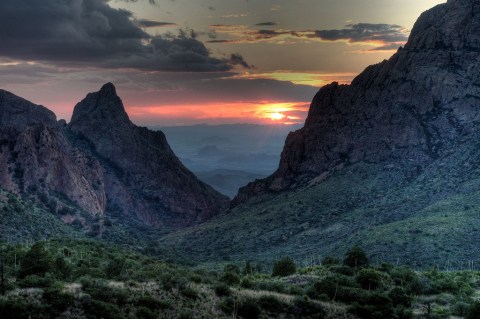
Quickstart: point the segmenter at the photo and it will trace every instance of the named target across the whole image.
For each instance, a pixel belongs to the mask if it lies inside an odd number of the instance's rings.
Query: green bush
[[[95,300],[88,300],[88,302],[85,302],[83,306],[87,318],[90,319],[102,318],[103,319],[126,319],[126,318],[118,306],[113,304]]]
[[[42,276],[53,269],[53,259],[49,252],[45,248],[43,243],[37,241],[30,249],[25,256],[22,262],[19,274],[19,278],[23,278],[30,275]]]
[[[366,266],[369,265],[369,261],[367,256],[364,250],[358,246],[356,246],[352,248],[346,253],[344,261],[343,260],[344,265],[354,268],[361,268]]]
[[[229,296],[231,295],[231,291],[229,287],[225,284],[219,284],[215,286],[214,291],[215,289],[215,294],[219,297]]]
[[[270,295],[265,295],[267,296],[263,296],[258,299],[258,305],[263,309],[273,312],[282,312],[289,306],[284,303],[285,302],[280,301],[277,297]]]
[[[158,314],[154,311],[146,307],[141,306],[140,305],[136,311],[136,316],[137,318],[146,319],[156,319],[158,316]]]
[[[328,256],[324,257],[321,262],[322,264],[322,265],[326,266],[337,265],[341,264],[341,260],[339,258]]]
[[[374,269],[369,268],[366,268],[362,269],[357,273],[356,280],[361,286],[363,289],[374,290],[380,287],[382,283],[382,273]]]
[[[476,302],[471,305],[467,315],[466,318],[467,319],[476,319],[480,318],[480,302]]]
[[[410,307],[413,300],[413,297],[410,295],[408,295],[405,289],[400,287],[395,287],[389,292],[388,296],[392,301],[395,306],[401,305],[402,306],[406,307]]]
[[[307,298],[298,297],[294,299],[293,304],[291,308],[291,312],[296,315],[300,317],[310,316],[314,316],[314,318],[322,319],[326,316],[326,312],[322,305],[307,299]]]
[[[238,315],[243,318],[246,319],[256,319],[260,317],[261,311],[260,307],[254,298],[248,298],[246,299],[241,301],[238,306]]]
[[[53,285],[55,281],[53,277],[54,276],[52,276],[48,274],[42,277],[35,275],[31,275],[26,277],[22,279],[17,282],[17,285],[22,288],[30,288],[28,287],[37,288],[42,288],[49,287]]]
[[[228,285],[232,286],[240,284],[240,277],[235,273],[229,271],[224,273],[220,280]]]
[[[296,273],[296,265],[294,261],[289,257],[285,257],[276,261],[274,264],[272,272],[272,276],[279,277],[284,277],[292,275]]]

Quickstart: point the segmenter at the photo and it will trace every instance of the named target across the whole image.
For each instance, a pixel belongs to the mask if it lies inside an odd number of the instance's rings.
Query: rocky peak
[[[94,125],[102,124],[102,126],[116,125],[128,125],[131,123],[123,105],[122,101],[117,95],[115,86],[111,83],[107,83],[97,92],[88,94],[86,98],[75,106],[70,124],[71,126]]]
[[[92,153],[102,159],[107,179],[107,199],[111,203],[106,209],[116,207],[117,211],[134,212],[139,219],[149,224],[158,226],[162,225],[177,226],[189,225],[199,221],[203,221],[217,213],[227,204],[227,198],[216,192],[212,188],[198,180],[178,159],[169,146],[163,133],[136,126],[129,119],[121,100],[117,95],[114,85],[108,82],[97,92],[88,94],[86,98],[76,105],[71,121],[66,129],[72,132],[72,136],[87,140]]]
[[[459,50],[463,49],[478,50],[480,47],[480,1],[476,0],[450,0],[445,4],[439,5],[423,13],[414,25],[408,42],[405,47],[409,49],[450,49]]]
[[[56,117],[54,113],[42,106],[34,104],[5,90],[0,90],[0,124],[3,128],[8,127],[16,129],[18,131],[22,131],[31,124],[44,124],[54,126],[56,125]]]
[[[423,169],[443,156],[447,155],[461,143],[480,131],[480,73],[478,69],[480,61],[480,0],[450,0],[423,13],[416,23],[404,49],[400,49],[390,59],[366,68],[350,85],[331,84],[321,88],[313,100],[304,128],[288,135],[281,157],[279,168],[273,175],[263,180],[257,181],[241,189],[233,204],[238,204],[260,194],[319,184],[340,169],[356,162],[383,163],[402,169],[408,179],[415,179]]]

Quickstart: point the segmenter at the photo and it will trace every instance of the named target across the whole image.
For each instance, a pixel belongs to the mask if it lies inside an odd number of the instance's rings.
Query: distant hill
[[[185,165],[203,180],[220,192],[232,197],[238,194],[238,189],[257,178],[267,176],[274,172],[277,167],[286,136],[291,132],[302,127],[298,125],[267,125],[241,124],[205,125],[169,127],[151,127],[151,129],[161,129],[165,134],[169,144]],[[218,178],[211,179],[217,175],[218,170],[231,171],[237,171],[237,174],[228,174],[228,181],[219,182]]]

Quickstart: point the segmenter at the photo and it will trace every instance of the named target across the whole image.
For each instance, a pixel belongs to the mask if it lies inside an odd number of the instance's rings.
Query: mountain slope
[[[314,98],[304,127],[288,136],[278,170],[270,177],[252,183],[243,188],[233,202],[231,210],[202,225],[166,236],[160,243],[166,247],[185,247],[184,253],[205,260],[213,260],[218,253],[226,259],[271,259],[286,254],[299,258],[328,254],[339,255],[354,244],[364,245],[376,260],[395,262],[399,261],[425,267],[448,259],[458,261],[477,260],[479,250],[476,243],[480,226],[480,170],[480,145],[477,141],[480,134],[480,1],[451,0],[422,14],[413,29],[408,43],[388,60],[368,68],[349,85],[330,84],[322,88]],[[199,241],[208,243],[208,248],[198,245]]]
[[[107,210],[122,215],[135,213],[136,217],[148,225],[181,227],[203,221],[215,215],[227,204],[228,198],[215,191],[209,186],[197,179],[178,159],[170,148],[163,133],[136,126],[130,121],[112,83],[108,83],[98,92],[89,94],[85,99],[76,105],[68,129],[73,133],[74,139],[86,140],[84,151],[89,152],[101,161],[106,183]]]
[[[6,91],[0,90],[0,213],[3,227],[0,236],[7,235],[14,240],[46,238],[50,236],[65,235],[78,236],[86,235],[130,243],[145,241],[150,233],[161,232],[201,222],[220,212],[227,205],[228,199],[200,181],[182,165],[170,148],[163,134],[138,127],[131,123],[112,84],[107,84],[98,92],[90,94],[77,105],[70,124],[56,120],[55,114],[42,106],[36,105]],[[30,207],[20,209],[14,214],[13,202],[25,203],[14,207]],[[25,227],[21,226],[24,219]]]
[[[295,188],[312,182],[338,167],[362,161],[376,163],[391,161],[400,166],[409,177],[415,177],[429,164],[450,151],[466,136],[477,130],[477,125],[480,119],[480,74],[478,70],[480,51],[480,2],[468,0],[451,0],[446,4],[440,5],[422,14],[413,29],[408,43],[387,61],[369,67],[354,80],[351,85],[340,85],[333,83],[322,88],[314,98],[304,127],[288,136],[282,155],[279,168],[271,177],[245,187],[233,203],[238,204],[257,194],[280,191]]]

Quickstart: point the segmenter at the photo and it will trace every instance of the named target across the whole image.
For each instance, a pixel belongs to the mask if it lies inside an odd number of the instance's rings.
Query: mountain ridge
[[[167,230],[194,224],[213,216],[225,207],[228,199],[197,179],[178,159],[170,148],[163,133],[135,126],[130,120],[113,84],[108,82],[97,92],[91,93],[75,107],[71,122],[57,121],[54,113],[42,106],[37,105],[4,90],[0,92],[0,188],[31,204],[36,205],[68,224],[80,224],[84,231],[100,237],[107,231],[104,220],[113,220],[126,229],[136,232],[129,224]]]
[[[404,48],[400,48],[390,59],[368,67],[354,79],[350,85],[340,85],[335,82],[320,89],[312,102],[304,127],[288,136],[282,154],[279,168],[272,176],[242,188],[233,202],[234,207],[259,194],[282,191],[306,185],[348,164],[364,161],[375,163],[393,161],[402,166],[407,175],[414,177],[430,163],[446,152],[467,135],[474,131],[479,120],[478,99],[480,95],[479,75],[475,68],[478,64],[480,43],[480,5],[479,1],[451,0],[447,4],[439,5],[423,13],[415,24],[410,37]],[[431,33],[436,34],[435,41],[429,42]]]

